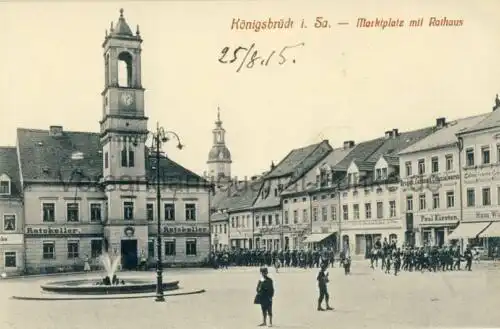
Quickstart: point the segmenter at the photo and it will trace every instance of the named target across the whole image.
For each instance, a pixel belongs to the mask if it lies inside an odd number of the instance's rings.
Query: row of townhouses
[[[106,35],[103,46],[105,80],[102,95],[102,113],[99,132],[68,132],[61,126],[51,126],[48,130],[18,129],[16,146],[0,148],[0,271],[10,274],[38,273],[82,268],[87,257],[93,266],[99,266],[99,255],[104,251],[121,258],[123,268],[134,268],[143,256],[153,264],[157,255],[156,238],[162,235],[161,256],[165,263],[200,263],[208,257],[210,249],[209,212],[211,183],[173,161],[164,154],[160,154],[158,163],[156,153],[147,148],[151,139],[147,127],[148,120],[144,110],[144,89],[141,82],[141,47],[142,39],[138,30],[134,34],[126,22],[122,12],[117,22]],[[161,204],[157,205],[156,182],[161,185]],[[156,224],[160,219],[160,233]],[[119,67],[126,68],[123,75]]]
[[[334,148],[327,141],[294,150],[268,172],[247,182],[234,182],[220,185],[212,203],[211,229],[213,249],[238,248],[294,249],[306,247],[326,246],[336,248],[349,248],[352,255],[365,256],[377,239],[396,240],[399,245],[406,243],[417,246],[430,245],[440,246],[457,241],[462,247],[469,242],[492,245],[500,235],[500,120],[500,102],[498,95],[492,112],[447,122],[445,118],[438,118],[432,126],[402,133],[397,129],[386,131],[382,137],[357,144],[353,141],[346,141],[342,147]]]

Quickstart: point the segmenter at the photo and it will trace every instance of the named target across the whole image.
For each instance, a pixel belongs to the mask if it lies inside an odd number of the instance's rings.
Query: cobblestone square
[[[353,328],[368,327],[372,328],[473,327],[500,327],[500,293],[500,268],[491,263],[477,265],[472,272],[402,273],[397,276],[383,274],[380,270],[370,270],[366,262],[355,262],[350,276],[345,276],[340,268],[330,269],[330,294],[333,298],[331,303],[335,310],[328,312],[316,312],[316,269],[282,269],[279,273],[269,272],[275,283],[276,295],[274,303],[274,326],[280,328]],[[65,277],[50,277],[4,280],[0,282],[2,293],[2,313],[0,328],[66,329],[75,328],[95,328],[120,329],[153,327],[158,328],[254,328],[261,321],[259,308],[253,304],[254,291],[258,278],[258,268],[231,268],[227,270],[200,269],[196,270],[176,270],[165,273],[167,278],[181,281],[181,286],[188,288],[206,289],[205,294],[170,297],[163,303],[157,303],[152,299],[73,301],[23,301],[9,299],[13,295],[36,295],[40,284],[47,281],[69,279]],[[137,276],[154,278],[154,273],[127,273],[122,276]]]

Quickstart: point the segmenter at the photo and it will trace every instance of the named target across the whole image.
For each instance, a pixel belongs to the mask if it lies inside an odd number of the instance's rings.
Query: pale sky
[[[227,144],[233,156],[232,174],[241,178],[267,170],[272,160],[278,163],[291,149],[328,139],[335,148],[345,140],[362,141],[382,136],[385,130],[395,128],[404,131],[434,124],[437,117],[452,119],[491,111],[496,93],[500,92],[500,35],[499,2],[494,0],[472,1],[385,1],[241,1],[139,2],[88,2],[0,3],[0,114],[0,145],[15,145],[16,127],[46,129],[51,125],[63,125],[65,130],[98,132],[102,111],[101,93],[104,83],[104,63],[101,45],[111,21],[117,22],[120,6],[132,30],[138,23],[144,40],[142,56],[143,86],[147,89],[145,111],[152,129],[157,120],[167,129],[177,131],[187,148],[179,152],[173,143],[165,148],[170,157],[197,173],[205,172],[218,105],[227,134]],[[297,62],[277,65],[277,58],[266,67],[256,67],[236,72],[237,64],[220,64],[218,59],[223,48],[254,45],[264,55],[301,42],[306,44],[289,52]],[[230,30],[232,18],[265,20],[291,17],[295,22],[295,29],[257,32]],[[411,20],[424,17],[424,26],[419,28],[356,28],[358,17]],[[464,20],[462,27],[428,27],[431,16]],[[330,20],[331,29],[317,30],[312,27],[316,15]],[[306,19],[307,29],[298,28],[302,18]],[[340,21],[350,22],[347,26],[336,25]]]

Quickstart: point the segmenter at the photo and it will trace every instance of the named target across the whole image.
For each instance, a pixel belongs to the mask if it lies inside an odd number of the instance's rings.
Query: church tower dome
[[[220,118],[220,108],[218,108],[217,119],[215,123],[215,127],[212,132],[213,134],[213,145],[208,155],[208,160],[207,162],[208,166],[209,176],[215,179],[222,179],[220,178],[230,179],[231,175],[231,154],[228,148],[225,143],[225,130],[222,126],[222,122]]]

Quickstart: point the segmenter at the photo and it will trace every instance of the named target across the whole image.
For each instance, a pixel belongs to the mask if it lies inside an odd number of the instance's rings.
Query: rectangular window
[[[337,218],[336,209],[337,209],[335,205],[331,205],[330,207],[331,213],[331,220],[335,220],[337,219],[336,216]]]
[[[175,256],[176,254],[176,245],[175,240],[171,240],[169,241],[165,241],[165,255],[168,256]],[[196,255],[196,240],[195,242],[195,247],[194,245],[195,251],[194,255],[195,253]],[[187,244],[186,242],[186,246],[187,247]],[[188,249],[186,248],[186,250]]]
[[[317,221],[318,219],[318,209],[319,208],[315,207],[313,209],[313,221]]]
[[[152,203],[147,203],[146,206],[146,216],[148,221],[153,221],[154,219],[154,204]]]
[[[439,172],[439,162],[438,157],[432,157],[431,162],[431,169],[432,173],[436,173]]]
[[[279,214],[275,214],[275,225],[280,225]]]
[[[329,209],[325,206],[323,206],[322,209],[322,219],[323,221],[327,221],[328,219],[328,213],[327,209]]]
[[[447,208],[453,208],[455,205],[455,200],[454,193],[453,191],[449,191],[446,193],[447,203]]]
[[[424,175],[425,173],[425,161],[424,159],[420,159],[419,161],[418,159],[418,174],[420,175]]]
[[[79,220],[79,204],[77,203],[67,203],[67,221],[70,222],[78,222]]]
[[[500,205],[500,186],[498,187],[497,188],[497,204]]]
[[[192,203],[187,203],[189,204],[185,204],[185,213],[186,221],[195,221],[196,219],[196,205]]]
[[[294,210],[293,213],[293,223],[296,224],[297,224],[299,220],[298,217],[298,210]],[[285,215],[286,214],[289,212],[285,211]],[[286,219],[286,216],[285,217]]]
[[[500,144],[498,144],[497,147],[497,163],[500,163]]]
[[[7,268],[16,268],[17,266],[17,257],[16,252],[5,252],[4,255],[4,267]]]
[[[284,213],[284,224],[287,225],[288,225],[289,221],[289,214],[288,210],[285,210]],[[294,222],[295,220],[295,213],[294,215]]]
[[[409,195],[408,195],[406,199],[406,208],[408,212],[412,212],[413,210],[413,196]]]
[[[90,206],[90,221],[93,222],[101,222],[102,220],[102,205],[99,203],[91,203]]]
[[[382,178],[382,174],[381,169],[376,169],[376,180],[380,180]]]
[[[485,164],[490,164],[490,150],[489,146],[486,146],[481,148],[482,156],[482,163]]]
[[[121,152],[121,166],[123,167],[127,167],[127,162],[128,164],[127,157],[127,152],[126,147],[123,147],[122,151]]]
[[[474,207],[475,205],[475,189],[471,188],[467,189],[467,206],[470,207]]]
[[[257,214],[255,217],[255,227],[259,227],[260,225],[260,218]]]
[[[491,193],[490,188],[483,188],[482,191],[482,196],[483,206],[487,206],[491,205]]]
[[[1,180],[0,183],[0,194],[5,195],[9,195],[10,193],[10,181],[5,180]]]
[[[79,241],[68,241],[67,246],[67,253],[68,259],[72,259],[79,258]]]
[[[268,225],[271,226],[272,224],[272,215],[268,215]]]
[[[438,209],[440,206],[440,198],[439,193],[434,193],[432,199],[433,197],[433,209]]]
[[[186,242],[186,255],[191,256],[196,256],[197,254],[197,243],[196,239],[187,239]]]
[[[470,148],[466,150],[466,166],[474,166],[475,161],[474,160],[474,149]]]
[[[155,240],[152,239],[148,241],[148,258],[152,258],[155,257],[155,251],[156,247]]]
[[[123,207],[124,219],[127,220],[133,220],[134,218],[134,203],[131,201],[126,201],[123,203]]]
[[[55,220],[55,204],[53,203],[43,203],[42,206],[42,216],[43,222],[54,222]]]
[[[382,219],[384,217],[383,210],[383,202],[377,202],[377,217],[378,219]]]
[[[16,231],[17,224],[16,221],[16,215],[14,214],[4,214],[3,219],[3,230],[6,232],[11,232]]]
[[[365,203],[365,218],[367,219],[371,219],[372,216],[371,203]]]
[[[359,208],[359,204],[354,204],[353,207],[353,219],[359,219],[360,217]]]
[[[419,210],[425,210],[426,208],[426,195],[424,194],[420,194],[419,197]]]
[[[227,224],[224,224],[224,234],[227,234]]]
[[[109,156],[108,152],[105,152],[104,157],[104,166],[106,170],[109,166]]]
[[[396,217],[396,201],[389,201],[390,216],[391,218]]]
[[[450,155],[446,155],[446,171],[452,171],[453,169],[453,155],[449,154]]]
[[[44,241],[43,244],[42,253],[43,251],[43,259],[55,259],[55,242]]]
[[[307,209],[303,209],[303,213],[302,218],[304,223],[308,222],[308,213]]]
[[[100,239],[94,239],[92,240],[91,241],[91,257],[94,258],[98,258],[102,253],[103,245],[103,241]]]
[[[388,173],[387,168],[382,168],[382,179],[384,179],[384,180],[388,178]]]
[[[169,221],[174,221],[175,219],[175,205],[172,203],[168,203],[164,204],[164,220]]]
[[[343,210],[343,220],[348,220],[349,218],[349,216],[348,205],[344,205],[342,206]]]
[[[411,161],[409,161],[405,162],[406,177],[407,176],[411,176],[412,174],[412,165]]]

